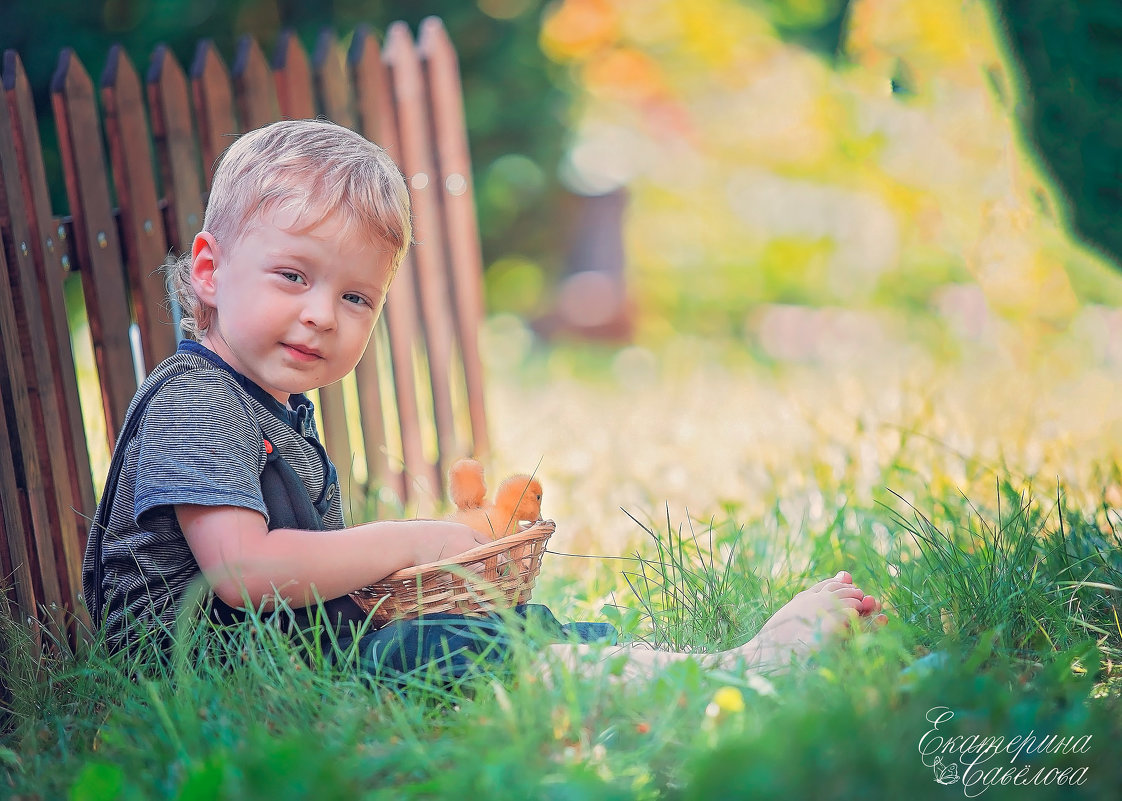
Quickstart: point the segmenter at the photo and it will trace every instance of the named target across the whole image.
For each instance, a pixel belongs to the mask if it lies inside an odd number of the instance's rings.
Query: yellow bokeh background
[[[991,315],[1003,346],[1025,359],[1050,335],[1070,329],[1089,304],[1112,303],[1122,296],[1117,274],[1100,256],[1079,244],[1065,231],[1063,203],[1022,140],[1013,113],[1025,90],[984,3],[958,0],[854,0],[846,22],[842,57],[835,64],[781,39],[760,11],[735,0],[565,0],[554,5],[541,26],[544,53],[568,69],[579,89],[567,166],[572,183],[590,194],[625,186],[631,195],[626,230],[631,282],[641,312],[640,333],[648,341],[662,341],[680,330],[758,334],[759,304],[779,303],[863,309],[906,332],[909,326],[900,316],[930,315],[947,326],[963,315]]]

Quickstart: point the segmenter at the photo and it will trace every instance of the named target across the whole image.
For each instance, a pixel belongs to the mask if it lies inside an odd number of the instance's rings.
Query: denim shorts
[[[582,622],[561,624],[546,606],[534,604],[516,606],[506,614],[475,617],[452,614],[434,614],[411,620],[399,620],[360,636],[357,652],[360,671],[375,677],[399,681],[411,678],[431,682],[448,683],[477,673],[501,669],[508,660],[512,637],[525,636],[536,646],[563,642],[616,644],[617,632],[611,624],[600,622]],[[344,636],[339,645],[347,650],[354,642]]]

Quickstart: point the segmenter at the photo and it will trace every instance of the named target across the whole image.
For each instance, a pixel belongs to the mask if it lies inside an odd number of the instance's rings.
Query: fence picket
[[[192,92],[203,165],[204,186],[209,190],[218,158],[239,131],[233,112],[233,92],[228,71],[212,40],[206,39],[199,42],[191,69]]]
[[[413,494],[412,481],[420,481],[431,490],[441,486],[440,478],[426,462],[422,443],[420,414],[417,400],[413,353],[418,327],[414,260],[411,253],[402,263],[390,288],[384,312],[388,336],[396,406],[402,445],[403,471],[399,486],[401,499],[408,500]],[[394,106],[388,79],[388,70],[377,42],[366,28],[359,28],[354,34],[348,60],[355,87],[357,113],[361,132],[384,148],[397,164],[402,164]]]
[[[317,95],[320,101],[320,109],[324,116],[341,125],[355,130],[355,117],[346,74],[345,56],[334,33],[329,29],[325,29],[318,35],[316,48],[313,57],[313,74]]]
[[[64,604],[62,574],[56,561],[51,532],[60,528],[57,511],[44,480],[50,464],[44,465],[38,445],[43,423],[29,388],[34,386],[25,360],[27,307],[21,307],[19,299],[13,296],[11,286],[21,280],[19,264],[10,264],[0,246],[0,264],[4,280],[0,281],[0,350],[6,373],[4,377],[12,387],[10,396],[5,398],[5,413],[14,418],[15,436],[9,439],[16,489],[14,494],[0,499],[4,506],[5,530],[10,518],[14,524],[29,524],[16,530],[18,535],[8,545],[15,567],[27,567],[31,573],[32,584],[24,589],[24,595],[33,605],[24,607],[25,614],[36,616],[42,604],[46,606],[47,621],[56,636],[65,637],[66,627],[60,611]],[[18,504],[19,513],[9,508],[11,504]],[[3,154],[7,156],[8,147],[3,146]]]
[[[236,104],[243,130],[252,130],[277,120],[281,117],[273,74],[257,41],[247,34],[239,40],[232,70]]]
[[[62,284],[65,271],[71,258],[67,247],[74,235],[57,223],[50,210],[49,195],[31,89],[21,61],[14,51],[4,53],[3,80],[7,120],[0,128],[0,137],[9,136],[15,149],[20,197],[9,194],[8,201],[13,206],[22,206],[28,226],[28,241],[37,275],[47,346],[51,361],[57,407],[63,418],[60,428],[66,452],[52,454],[52,459],[63,466],[70,482],[76,533],[79,542],[84,542],[95,503],[89,453],[78,393],[72,346]]]
[[[484,458],[490,450],[484,403],[484,380],[478,340],[478,331],[484,316],[482,279],[483,271],[480,239],[475,208],[472,177],[458,59],[453,45],[441,20],[436,17],[427,17],[420,25],[418,46],[424,66],[437,162],[439,186],[433,188],[439,198],[452,283],[457,332],[466,382],[473,451],[477,458]]]
[[[120,228],[124,244],[133,308],[140,329],[145,368],[148,372],[176,349],[176,339],[171,316],[166,304],[166,285],[159,267],[166,257],[167,241],[163,219],[157,202],[155,178],[152,166],[152,150],[140,82],[133,64],[118,44],[110,50],[102,80],[102,99],[105,112],[106,132],[118,201]]]
[[[434,184],[436,174],[431,152],[431,142],[428,117],[422,104],[424,86],[419,56],[407,24],[396,21],[387,31],[384,56],[390,67],[390,77],[398,107],[397,119],[402,153],[401,165],[407,177],[415,217],[413,256],[420,293],[421,318],[426,346],[438,443],[436,468],[441,475],[451,459],[460,454],[456,436],[451,396],[452,360],[452,312],[448,292],[442,235],[437,221],[439,214]]]
[[[4,581],[13,580],[14,601],[26,614],[38,609],[42,591],[35,568],[36,560],[28,540],[34,529],[34,519],[28,504],[28,497],[20,477],[27,475],[22,465],[16,466],[21,454],[17,447],[0,448],[0,529],[5,545],[3,557]],[[19,327],[7,282],[0,282],[0,378],[19,388],[23,375],[15,333]],[[11,428],[8,423],[9,409],[0,406],[0,434],[6,443],[17,443],[18,414],[25,405],[17,402],[10,411],[13,417]],[[0,259],[6,278],[7,264],[1,246]],[[9,351],[15,364],[10,366]]]
[[[62,51],[51,89],[60,151],[75,230],[74,244],[79,269],[83,272],[83,287],[101,388],[110,447],[115,440],[128,405],[137,387],[127,322],[130,318],[116,223],[113,219],[98,116],[90,76],[71,49]]]
[[[201,229],[203,221],[203,193],[199,158],[193,131],[186,75],[174,55],[164,45],[159,45],[153,52],[146,80],[148,91],[152,130],[166,198],[166,217],[171,248],[180,253],[189,251],[195,234]]]
[[[57,603],[73,609],[81,590],[80,575],[75,583],[66,571],[67,557],[81,554],[84,542],[76,526],[72,488],[65,460],[51,458],[65,447],[63,435],[64,423],[58,407],[55,388],[58,381],[48,349],[46,325],[37,270],[32,257],[29,226],[18,193],[17,159],[9,142],[0,146],[0,172],[3,176],[3,196],[0,207],[7,212],[10,236],[8,243],[12,255],[5,260],[11,313],[11,336],[16,337],[17,348],[4,345],[13,362],[10,368],[22,369],[22,377],[29,389],[19,423],[25,414],[30,417],[30,429],[21,429],[17,424],[18,446],[12,449],[22,456],[30,493],[33,485],[42,496],[47,517],[35,522],[36,548],[53,554],[53,563],[62,567],[59,574],[62,594]]]
[[[290,30],[285,30],[279,36],[274,55],[273,68],[279,106],[282,117],[293,119],[309,119],[315,117],[316,111],[312,90],[310,67],[307,55],[296,34]]]

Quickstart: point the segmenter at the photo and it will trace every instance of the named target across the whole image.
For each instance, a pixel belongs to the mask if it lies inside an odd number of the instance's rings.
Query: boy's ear
[[[190,275],[192,287],[197,297],[206,305],[213,306],[213,301],[216,289],[214,274],[219,262],[219,252],[216,240],[209,232],[202,231],[194,237],[192,248],[192,255]]]

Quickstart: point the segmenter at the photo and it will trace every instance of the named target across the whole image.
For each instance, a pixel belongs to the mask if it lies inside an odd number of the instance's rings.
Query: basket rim
[[[513,546],[550,536],[555,532],[556,526],[553,520],[539,520],[511,534],[460,553],[446,559],[404,568],[393,573],[374,583],[379,584],[386,582],[408,580],[440,568],[477,562],[508,550]]]

